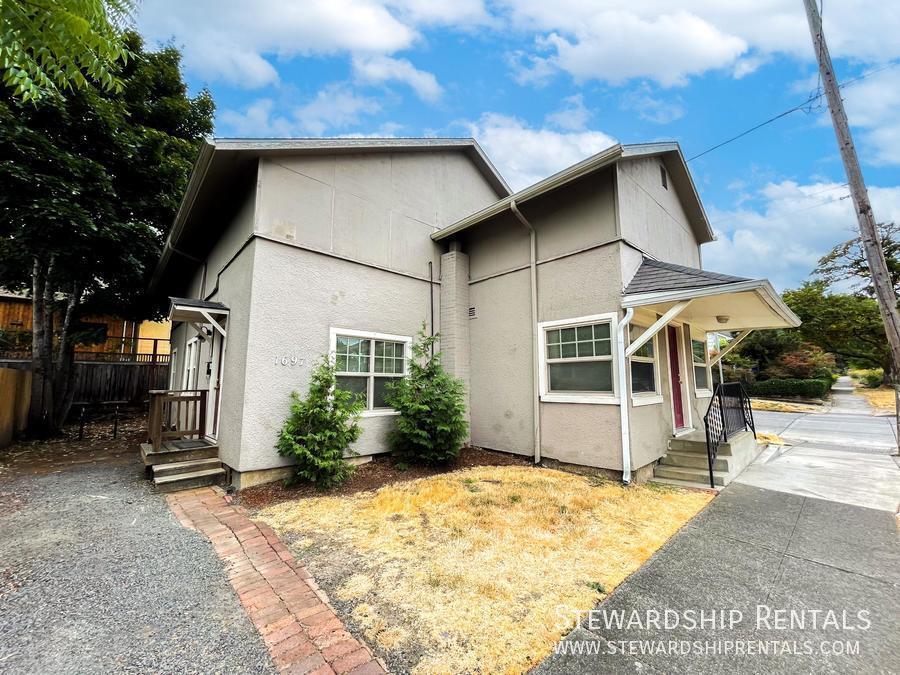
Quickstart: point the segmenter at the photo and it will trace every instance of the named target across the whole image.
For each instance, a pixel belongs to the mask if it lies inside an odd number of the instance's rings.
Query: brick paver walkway
[[[313,673],[323,675],[350,673],[357,675],[381,674],[386,672],[366,645],[353,638],[329,605],[325,594],[268,525],[255,523],[218,488],[208,487],[170,494],[167,499],[171,509],[183,526],[200,531],[211,541],[218,555],[226,564],[227,575],[243,606],[260,633],[276,666],[283,672],[292,674]]]

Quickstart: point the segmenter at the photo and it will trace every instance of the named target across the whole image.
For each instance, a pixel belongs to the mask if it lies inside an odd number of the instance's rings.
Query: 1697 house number
[[[305,363],[305,359],[294,354],[290,355],[275,355],[274,360],[274,365],[289,366],[303,366]]]

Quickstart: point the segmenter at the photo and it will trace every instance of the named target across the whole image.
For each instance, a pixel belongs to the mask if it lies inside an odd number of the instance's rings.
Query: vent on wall
[[[477,318],[476,307],[472,306],[468,308],[468,315],[470,319],[472,319]]]

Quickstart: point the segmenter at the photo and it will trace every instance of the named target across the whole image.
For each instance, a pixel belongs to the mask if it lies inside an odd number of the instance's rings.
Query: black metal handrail
[[[755,427],[750,399],[741,382],[731,382],[717,384],[704,419],[706,434],[710,487],[715,488],[713,468],[721,444],[727,442],[735,433],[745,430],[751,430],[756,438]]]

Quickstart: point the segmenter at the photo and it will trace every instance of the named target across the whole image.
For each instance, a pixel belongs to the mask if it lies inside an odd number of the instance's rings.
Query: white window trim
[[[412,357],[411,347],[412,341],[411,336],[406,336],[348,329],[329,327],[329,357],[332,365],[335,361],[336,353],[336,340],[338,335],[350,337],[404,343],[404,378],[408,373],[409,361]],[[361,418],[394,416],[399,415],[399,411],[392,409],[366,409],[361,414]],[[368,373],[351,374],[351,376],[366,376],[371,383],[374,379],[375,375],[371,369],[374,368],[374,354],[370,354],[370,369]],[[372,392],[367,390],[367,401],[372,401]]]
[[[602,405],[619,405],[620,401],[617,390],[616,340],[618,319],[618,313],[613,312],[538,323],[538,348],[540,356],[539,385],[540,401],[547,403],[576,403]],[[610,322],[610,350],[612,383],[613,393],[575,393],[567,394],[555,392],[549,392],[548,371],[548,366],[546,354],[546,330],[600,322]]]
[[[664,400],[662,394],[660,381],[659,346],[659,331],[650,340],[653,346],[654,358],[650,358],[638,356],[634,354],[628,359],[629,375],[628,379],[632,404],[633,407],[662,404]],[[631,362],[632,360],[642,363],[652,363],[654,367],[654,377],[655,391],[651,392],[634,392],[632,382]],[[645,331],[650,327],[637,322],[632,321],[631,326],[642,329]]]
[[[198,335],[189,339],[186,344],[185,357],[183,366],[182,383],[182,389],[187,390],[192,390],[197,388],[199,384],[200,339]],[[194,383],[191,382],[193,372]]]
[[[698,388],[695,373],[695,368],[702,365],[705,366],[707,375],[707,384],[712,382],[709,354],[708,336],[704,333],[701,338],[697,336],[700,335],[691,329],[691,342],[689,352],[691,367],[691,379],[693,383],[695,396],[698,399],[712,398],[713,392],[710,388]],[[701,363],[694,360],[693,341],[703,342],[705,349],[705,362]]]

